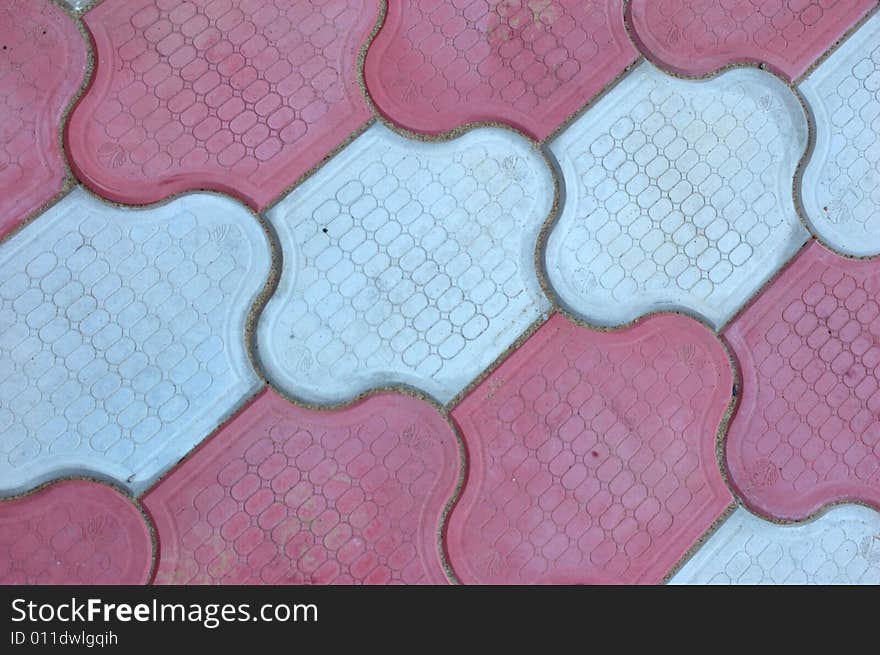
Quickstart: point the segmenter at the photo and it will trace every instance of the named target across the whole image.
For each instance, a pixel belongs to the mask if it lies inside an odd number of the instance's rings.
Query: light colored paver
[[[85,76],[87,64],[86,43],[73,20],[59,7],[49,0],[5,0],[0,6],[0,238],[17,228],[21,222],[61,191],[67,174],[59,134],[64,109],[73,98]]]
[[[726,440],[726,456],[729,479],[749,507],[779,519],[804,520],[827,504],[858,500],[880,509],[880,338],[880,306],[877,301],[880,290],[880,260],[863,261],[839,256],[813,241],[723,334],[738,362],[743,380],[739,406],[730,423]]]
[[[137,493],[191,449],[258,387],[258,379],[245,354],[244,321],[256,294],[265,282],[270,260],[268,242],[256,219],[238,203],[215,195],[195,194],[146,211],[111,208],[78,189],[0,247],[0,493],[15,493],[65,473],[91,472],[113,478]]]
[[[172,0],[105,0],[83,15],[95,46],[96,68],[89,89],[72,113],[67,129],[67,149],[79,180],[103,197],[127,204],[147,204],[186,190],[212,189],[232,194],[260,210],[368,122],[371,115],[358,84],[357,57],[376,21],[380,6],[375,0],[346,0],[320,3],[297,0],[199,0],[191,3]]]
[[[808,217],[821,239],[833,247],[850,254],[862,256],[880,253],[880,14],[873,17],[799,86],[816,116],[816,144],[810,161],[805,170],[802,187],[804,205]]]
[[[815,520],[802,525],[778,525],[761,519],[741,508],[737,510],[683,568],[671,579],[670,584],[821,584],[880,584],[880,514],[867,508],[855,505],[846,505],[834,508]]]
[[[688,81],[670,78],[645,62],[550,145],[562,167],[566,185],[566,203],[547,243],[546,260],[549,279],[564,303],[593,323],[608,325],[622,324],[650,311],[681,309],[701,315],[717,326],[725,322],[809,238],[794,209],[791,178],[807,143],[807,121],[799,101],[780,80],[755,69],[734,70],[708,81]]]
[[[258,328],[259,354],[269,376],[287,392],[313,402],[342,401],[368,389],[398,383],[412,385],[444,401],[449,400],[496,358],[550,305],[541,292],[533,265],[537,235],[553,204],[553,178],[542,156],[521,137],[501,129],[481,128],[447,143],[424,143],[406,139],[376,124],[268,214],[280,237],[285,265],[278,288],[265,309]]]
[[[730,399],[732,376],[727,355],[710,330],[690,318],[672,315],[653,316],[623,330],[601,332],[582,328],[556,313],[451,412],[468,447],[468,476],[461,496],[450,516],[446,544],[452,568],[465,584],[654,584],[660,582],[672,567],[726,509],[733,499],[723,480],[715,457],[715,435]]]

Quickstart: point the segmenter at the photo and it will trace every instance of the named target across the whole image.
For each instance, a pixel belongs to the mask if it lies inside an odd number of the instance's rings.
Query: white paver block
[[[680,309],[701,315],[717,327],[728,319],[809,238],[795,211],[792,191],[793,175],[807,144],[807,119],[797,97],[776,77],[755,69],[736,69],[710,80],[690,81],[668,77],[645,62],[549,145],[563,168],[567,196],[564,208],[547,241],[546,256],[547,276],[563,302],[593,324],[619,325],[651,311]]]
[[[855,33],[799,86],[814,114],[816,125],[816,143],[811,159],[804,172],[802,190],[805,211],[819,237],[831,246],[848,254],[866,256],[880,253],[880,14],[876,14]]]
[[[540,289],[534,265],[537,235],[552,209],[554,183],[548,166],[537,150],[512,131],[483,127],[447,143],[426,143],[406,139],[376,124],[268,213],[282,243],[284,264],[279,286],[266,308],[258,326],[259,354],[270,378],[292,395],[313,402],[341,402],[371,388],[400,383],[418,388],[443,401],[449,400],[507,348],[550,304]]]
[[[740,507],[679,572],[669,582],[674,584],[880,584],[880,514],[863,506],[845,505],[833,508],[808,524],[779,525],[761,519]]]
[[[246,355],[244,333],[246,316],[257,293],[267,278],[270,260],[269,242],[254,216],[236,202],[213,194],[191,194],[159,207],[137,211],[107,206],[78,188],[0,247],[0,493],[19,492],[62,474],[92,473],[115,479],[137,494],[203,439],[260,385]]]

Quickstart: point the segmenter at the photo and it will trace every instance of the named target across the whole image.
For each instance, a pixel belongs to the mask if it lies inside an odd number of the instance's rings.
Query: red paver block
[[[228,192],[259,209],[315,165],[371,117],[357,82],[356,58],[378,17],[378,3],[368,0],[337,0],[315,3],[292,0],[106,0],[83,17],[95,40],[97,63],[92,86],[74,111],[66,135],[77,176],[96,192],[115,201],[134,204],[149,203],[182,191],[206,188]]]
[[[85,480],[65,480],[51,485],[24,497],[0,502],[0,584],[146,584],[151,571],[153,550],[150,531],[143,515],[129,499],[109,486]]]
[[[62,114],[82,82],[87,64],[86,44],[75,23],[57,6],[47,0],[8,0],[0,5],[0,237],[4,236],[20,224],[26,217],[61,191],[66,174],[59,136]]]
[[[638,54],[625,33],[622,0],[428,0],[417,2],[390,2],[384,25],[368,51],[365,66],[366,86],[381,112],[392,121],[417,132],[440,134],[468,122],[489,121],[509,123],[540,140],[546,137],[636,60]]]
[[[715,455],[716,434],[733,392],[730,362],[721,344],[708,329],[688,317],[658,314],[625,329],[605,333],[578,327],[560,315],[555,315],[451,413],[461,427],[470,459],[468,478],[462,497],[449,518],[448,548],[451,565],[464,583],[524,583],[657,583],[733,501],[722,479]]]
[[[431,405],[412,397],[390,393],[373,396],[353,406],[331,411],[301,409],[268,390],[144,498],[144,503],[156,522],[160,554],[156,582],[182,584],[213,583],[242,584],[329,584],[446,583],[437,542],[442,513],[456,486],[460,464],[459,446],[451,427]]]
[[[861,261],[842,258],[813,241],[765,292],[724,332],[740,364],[744,390],[729,429],[726,444],[726,458],[732,484],[752,509],[777,518],[795,520],[804,519],[831,502],[856,500],[880,507],[880,336],[880,260]]]
[[[649,57],[676,73],[700,76],[734,63],[764,63],[788,79],[797,78],[876,4],[877,0],[633,0],[628,10],[636,41]]]

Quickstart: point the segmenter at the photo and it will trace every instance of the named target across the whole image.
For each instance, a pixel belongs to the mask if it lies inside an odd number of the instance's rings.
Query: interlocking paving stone
[[[97,66],[92,87],[73,113],[67,135],[72,162],[81,180],[105,197],[132,205],[152,202],[181,191],[211,188],[238,196],[258,209],[264,206],[369,120],[370,114],[356,79],[356,58],[377,17],[379,4],[368,0],[337,0],[319,5],[291,0],[193,0],[181,3],[176,0],[106,0],[84,15],[97,49]]]
[[[7,0],[0,8],[0,238],[17,227],[26,217],[61,191],[66,172],[59,136],[62,113],[82,83],[86,68],[86,44],[75,23],[49,0]]]
[[[311,584],[446,583],[437,539],[442,513],[456,486],[460,462],[458,443],[450,426],[431,405],[409,396],[384,392],[349,407],[328,412],[302,409],[267,391],[143,498],[144,504],[156,522],[160,551],[156,583]]]
[[[630,11],[636,39],[651,56],[674,72],[687,75],[703,75],[730,64],[743,63],[763,63],[789,79],[797,78],[871,9],[877,5],[876,0],[632,0]]]
[[[638,54],[625,33],[622,0],[431,0],[427,2],[389,2],[386,22],[368,51],[365,66],[366,85],[381,111],[398,124],[416,131],[437,135],[469,122],[498,121],[515,126],[540,140],[547,136],[636,60]]]
[[[880,585],[880,515],[874,511],[854,504],[834,508],[810,523],[798,525],[778,525],[763,520],[740,508],[724,523],[703,548],[670,580],[670,584],[818,584],[822,585],[843,584]]]
[[[145,495],[158,528],[159,583],[445,583],[443,551],[465,583],[648,583],[661,581],[732,502],[715,454],[718,428],[733,396],[740,396],[726,439],[723,464],[743,504],[673,578],[672,583],[880,583],[880,513],[852,504],[818,513],[828,504],[856,501],[880,508],[880,262],[849,261],[812,242],[724,332],[743,375],[735,388],[727,354],[709,328],[687,317],[660,313],[613,332],[590,331],[555,314],[452,411],[467,441],[468,478],[440,545],[442,516],[466,465],[453,428],[432,404],[388,389],[334,410],[304,409],[267,389]],[[815,146],[800,181],[793,180],[808,141],[807,118],[794,91],[773,75],[750,67],[700,81],[678,80],[643,62],[549,145],[561,165],[560,214],[543,247],[538,236],[557,199],[554,175],[538,147],[509,130],[482,127],[445,143],[409,140],[375,124],[268,213],[283,252],[279,285],[255,328],[259,364],[280,391],[311,403],[340,403],[382,386],[407,385],[448,403],[553,307],[539,286],[536,262],[565,308],[599,326],[617,326],[658,310],[691,313],[720,329],[808,241],[792,196],[802,195],[805,218],[820,241],[858,257],[880,253],[880,16],[869,20],[799,85],[815,120]],[[63,134],[75,175],[101,196],[140,205],[197,189],[214,188],[262,209],[372,120],[356,62],[384,5],[374,0],[59,0],[8,0],[0,10],[0,241],[58,193],[67,175],[59,135],[62,114],[86,73],[86,42],[62,6],[84,15],[95,42],[95,77]],[[81,474],[110,478],[140,494],[236,411],[262,385],[247,356],[246,316],[270,272],[270,244],[256,216],[229,198],[197,193],[148,210],[112,208],[78,189],[0,246],[0,496],[16,494],[58,477]],[[877,0],[422,0],[392,3],[365,60],[364,82],[383,118],[410,131],[438,136],[474,122],[503,123],[538,140],[547,138],[638,60],[638,48],[662,69],[699,77],[736,63],[762,63],[785,79],[797,79],[874,6]],[[21,498],[0,499],[0,583],[144,583],[150,577],[153,551],[149,523],[128,497],[97,481],[63,480]],[[812,521],[778,526],[747,511],[776,519]]]
[[[732,376],[727,354],[712,333],[694,320],[674,315],[656,315],[623,330],[603,333],[578,327],[557,313],[451,413],[462,431],[469,454],[468,477],[461,499],[451,513],[448,534],[448,551],[452,568],[465,583],[658,583],[733,500],[721,477],[715,454],[716,433],[731,398]]]
[[[18,499],[0,501],[0,584],[11,585],[56,584],[145,584],[151,572],[153,548],[150,531],[144,517],[133,503],[117,491],[103,484],[82,480],[65,480]]]
[[[447,143],[422,143],[406,139],[376,124],[268,213],[281,241],[285,264],[278,288],[264,311],[257,330],[261,360],[274,382],[296,397],[318,402],[342,401],[370,388],[397,383],[411,384],[445,402],[455,395],[517,339],[550,305],[539,286],[534,266],[536,238],[553,205],[553,179],[544,158],[520,136],[505,130],[482,127]]]
[[[837,249],[858,256],[880,254],[880,13],[865,24],[799,86],[813,111],[816,122],[816,144],[803,178],[802,188],[805,210],[820,238]]]
[[[592,323],[615,326],[656,310],[681,309],[699,314],[717,326],[725,322],[809,237],[794,208],[791,180],[807,142],[807,123],[802,107],[790,90],[770,74],[751,69],[731,71],[708,82],[672,79],[646,63],[637,68],[595,106],[550,144],[560,162],[567,189],[565,205],[547,243],[546,258],[548,278],[563,302]]]
[[[253,300],[267,278],[270,258],[268,242],[256,219],[236,201],[208,194],[190,195],[150,210],[129,210],[110,207],[77,189],[0,247],[0,491],[7,493],[23,490],[59,475],[88,472],[109,476],[137,492],[192,448],[259,385],[245,352],[244,322]]]
[[[814,241],[725,332],[739,362],[743,380],[739,407],[731,423],[727,440],[727,462],[732,483],[750,506],[763,514],[785,519],[804,519],[828,503],[855,499],[880,507],[880,385],[876,376],[880,362],[880,305],[876,302],[880,286],[880,263],[840,258]]]

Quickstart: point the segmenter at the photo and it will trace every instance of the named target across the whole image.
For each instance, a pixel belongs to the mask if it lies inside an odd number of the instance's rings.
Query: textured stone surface
[[[565,206],[548,240],[546,258],[549,280],[564,303],[593,323],[615,326],[654,310],[681,309],[701,315],[717,326],[725,322],[808,238],[792,203],[792,176],[807,143],[807,122],[797,99],[779,80],[756,70],[736,70],[709,81],[685,81],[667,77],[647,63],[637,68],[585,115],[552,142],[551,149],[560,161],[567,189]]]
[[[426,402],[398,394],[379,394],[345,409],[326,412],[304,410],[267,391],[143,499],[157,526],[160,554],[157,583],[316,584],[445,583],[437,542],[441,516],[458,480],[459,460],[458,444],[448,423]]]
[[[0,501],[0,585],[71,584],[105,585],[110,584],[145,584],[151,572],[153,550],[150,532],[144,517],[132,502],[114,489],[98,483],[81,480],[66,480],[54,484],[22,498]]]
[[[848,502],[880,508],[880,261],[849,261],[812,242],[777,279],[775,275],[811,237],[851,256],[880,254],[880,17],[871,18],[800,84],[806,108],[785,81],[801,77],[878,0],[309,0],[5,0],[0,8],[0,583],[144,583],[152,572],[151,524],[127,496],[97,482],[64,481],[11,500],[45,481],[80,474],[111,480],[144,497],[158,531],[158,583],[346,584],[446,583],[444,552],[464,583],[656,583],[666,576],[734,500],[723,475],[744,503],[674,577],[675,583],[880,583],[880,513]],[[79,188],[13,237],[7,237],[61,190],[65,174],[59,119],[85,74],[88,40],[66,13],[81,15],[94,40],[95,78],[62,134],[75,176],[100,196],[125,204],[146,204],[202,189],[222,191],[268,213],[269,226],[230,198],[196,192],[147,210],[112,208]],[[505,361],[451,409],[467,443],[432,404],[386,388],[402,384],[449,404],[503,354]],[[507,352],[525,330],[548,317],[557,299],[564,309],[612,332],[584,329],[555,314],[517,350]],[[561,187],[535,140],[547,139],[618,77],[620,81],[547,145],[560,165]],[[280,282],[255,324],[244,324],[275,262]],[[430,136],[465,132],[455,139],[404,138],[372,119],[371,99],[385,123]],[[739,400],[718,463],[717,432],[733,395]],[[366,55],[362,90],[357,60],[383,8],[388,13]],[[798,180],[795,171],[808,145],[807,113],[815,118],[815,147]],[[441,519],[460,479],[463,493],[445,527]],[[307,409],[280,396],[326,406],[366,395],[350,405]],[[280,196],[317,164],[322,168],[286,197]],[[366,132],[328,161],[326,156],[359,131]],[[757,66],[714,75],[720,68],[743,63]],[[476,121],[510,125],[464,130]],[[729,353],[742,370],[736,388]],[[261,389],[263,372],[277,391]]]
[[[797,78],[876,4],[876,0],[632,0],[630,12],[636,38],[653,58],[675,72],[690,75],[703,75],[729,64],[742,63],[764,63],[789,79]]]
[[[539,139],[545,138],[633,62],[638,55],[625,33],[622,0],[432,0],[428,2],[390,2],[385,24],[369,49],[365,67],[366,84],[379,109],[393,121],[415,131],[437,134],[470,122],[495,121],[511,124]]]
[[[740,508],[725,522],[706,544],[671,580],[670,584],[761,584],[880,585],[880,515],[874,511],[854,504],[834,508],[810,523],[799,525],[778,525],[763,520]]]
[[[315,165],[371,117],[356,80],[356,58],[378,15],[378,3],[367,0],[337,0],[317,4],[292,0],[190,0],[106,0],[85,15],[85,21],[95,40],[98,64],[90,91],[74,110],[67,134],[72,162],[81,180],[105,197],[132,205],[152,202],[182,191],[209,188],[234,194],[259,209]]]
[[[731,480],[748,504],[765,515],[794,520],[806,518],[826,504],[855,499],[880,507],[880,385],[877,375],[880,358],[880,261],[862,262],[838,257],[815,242],[801,254],[749,309],[725,331],[741,367],[743,392],[727,436],[727,461]]]
[[[799,86],[814,113],[816,124],[816,143],[812,157],[804,173],[802,191],[806,212],[819,237],[834,248],[853,255],[862,256],[880,253],[880,13],[871,19]]]
[[[552,208],[553,180],[544,159],[518,135],[499,129],[483,128],[446,143],[427,144],[407,140],[378,125],[371,128],[268,214],[281,240],[285,264],[279,286],[262,315],[258,330],[259,353],[271,379],[293,395],[317,402],[342,401],[370,388],[396,383],[412,385],[446,402],[508,347],[550,305],[538,286],[533,254],[539,230]]]
[[[602,333],[575,326],[556,314],[451,413],[463,433],[470,458],[468,477],[461,499],[451,513],[447,546],[453,569],[465,583],[658,583],[732,501],[716,463],[715,444],[719,423],[730,401],[732,378],[727,355],[709,330],[689,318],[667,315],[652,317],[624,330]]]
[[[0,491],[7,493],[29,488],[64,473],[92,472],[110,477],[138,492],[198,443],[259,384],[245,353],[244,322],[254,297],[267,278],[269,263],[268,243],[254,216],[229,199],[205,194],[188,196],[150,210],[124,210],[105,205],[78,189],[0,247]]]
[[[66,173],[59,135],[62,113],[82,82],[86,67],[86,44],[75,23],[49,0],[8,0],[0,6],[0,239],[61,190]]]

